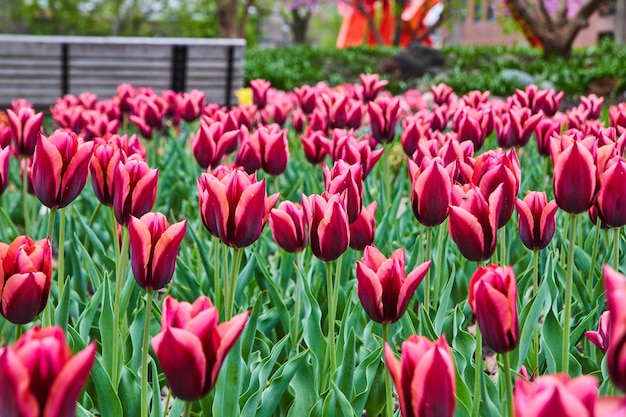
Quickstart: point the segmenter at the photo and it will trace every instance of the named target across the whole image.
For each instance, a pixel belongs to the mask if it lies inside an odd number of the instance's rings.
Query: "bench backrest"
[[[77,95],[83,92],[92,92],[103,98],[112,97],[116,92],[117,85],[124,83],[154,88],[158,92],[165,89],[180,91],[200,90],[206,93],[207,101],[227,105],[236,104],[234,91],[243,86],[243,64],[246,41],[241,39],[146,38],[128,37],[93,37],[0,35],[0,106],[6,107],[13,99],[26,98],[38,107],[46,107],[54,104],[57,98],[68,93]]]

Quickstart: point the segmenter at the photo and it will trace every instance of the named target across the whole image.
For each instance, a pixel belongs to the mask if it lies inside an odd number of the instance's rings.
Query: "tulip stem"
[[[221,286],[222,280],[219,273],[219,268],[220,262],[219,258],[220,246],[220,241],[216,236],[212,236],[212,248],[214,252],[214,267],[213,265],[214,273],[214,304],[218,311],[221,311],[221,304],[222,290]]]
[[[15,341],[19,340],[21,336],[23,331],[23,327],[21,324],[17,324],[15,327]]]
[[[393,396],[391,375],[387,368],[384,372],[385,372],[385,381],[386,415],[388,417],[393,417],[394,414],[393,409]],[[389,323],[382,323],[382,329],[383,347],[386,341],[388,343],[388,331]]]
[[[52,326],[53,320],[52,303],[50,298],[46,304],[46,305],[42,314],[42,326],[47,327]],[[54,226],[56,213],[56,209],[53,208],[49,210],[48,224],[47,231],[47,236],[50,240],[52,246],[52,239],[53,241],[52,235],[54,230]]]
[[[511,376],[511,370],[509,356],[508,352],[502,353],[503,367],[503,373],[501,378],[504,378],[504,384],[506,392],[507,398],[507,402],[508,416],[513,417],[513,390]]]
[[[301,282],[300,273],[301,273],[304,274],[303,270],[303,266],[304,250],[296,255],[296,260],[295,264],[296,268],[301,272],[296,274],[295,279],[295,298],[294,317],[293,332],[292,339],[293,347],[298,353],[299,329],[300,318],[301,304],[301,299],[302,295]]]
[[[439,303],[439,299],[441,286],[441,282],[443,263],[443,256],[445,251],[444,244],[445,233],[447,229],[444,224],[438,226],[437,248],[436,265],[434,284],[434,298],[435,310]]]
[[[329,375],[331,380],[334,378],[334,374],[336,367],[336,362],[335,339],[334,329],[336,310],[334,295],[334,289],[332,273],[332,266],[330,262],[326,262],[327,293],[328,315],[328,328],[327,337],[328,341],[327,346],[330,369]]]
[[[151,290],[147,290],[145,318],[143,338],[142,349],[142,361],[141,398],[141,417],[148,417],[148,402],[147,398],[148,384],[148,366],[150,326],[152,303],[154,292]]]
[[[390,192],[391,184],[391,174],[390,169],[389,160],[391,149],[390,143],[385,150],[383,157],[383,170],[384,188],[385,202],[387,207],[391,207],[392,203],[391,202],[391,190]]]
[[[594,286],[595,274],[598,251],[597,251],[599,239],[601,229],[601,225],[599,217],[598,217],[595,224],[595,229],[592,250],[590,273],[589,279],[587,281],[587,293],[592,294]]]
[[[29,213],[27,201],[28,191],[28,161],[27,157],[22,159],[24,165],[22,175],[22,202],[24,221],[24,227],[25,235],[30,236],[29,231]]]
[[[535,300],[537,296],[539,288],[539,254],[540,254],[539,250],[533,250],[533,296]],[[533,339],[533,344],[535,356],[535,367],[539,367],[539,337],[538,326],[535,326],[534,330]]]
[[[116,281],[113,318],[114,316],[113,324],[114,348],[112,352],[112,362],[111,379],[115,392],[117,392],[119,377],[120,362],[119,354],[121,349],[120,344],[119,326],[122,319],[120,315],[121,294],[123,290],[127,267],[129,247],[129,234],[127,228],[122,228],[122,247],[119,251],[119,256],[117,259]],[[114,224],[115,233],[113,237],[115,241],[115,250],[117,251],[119,245],[117,233],[116,220]]]
[[[227,291],[228,297],[226,301],[225,308],[225,320],[230,320],[233,314],[234,308],[236,289],[237,280],[243,255],[243,248],[234,248],[229,281]]]
[[[424,305],[427,312],[429,311],[430,307],[430,296],[431,288],[430,271],[430,267],[426,273],[424,284]],[[432,227],[427,227],[426,234],[427,232],[426,247],[426,261],[430,260],[432,256]],[[417,262],[419,263],[419,259]],[[416,258],[417,260],[417,253]]]
[[[500,230],[500,264],[501,266],[505,266],[507,265],[506,236],[506,226],[503,226]]]
[[[192,403],[191,401],[185,401],[184,409],[183,410],[182,417],[188,417],[191,415]]]
[[[60,303],[60,299],[61,300],[64,288],[64,282],[65,278],[64,271],[65,234],[66,218],[65,207],[60,210],[60,223],[59,238],[58,261],[58,299]]]
[[[573,280],[574,254],[576,231],[577,216],[572,214],[570,215],[569,246],[567,263],[565,300],[564,313],[563,338],[562,361],[561,371],[566,374],[568,374],[569,362],[569,351],[571,323],[571,309]]]
[[[621,240],[620,231],[621,233],[621,228],[617,227],[615,227],[613,233],[614,233],[613,246],[613,268],[614,270],[619,272],[619,256]]]
[[[483,368],[482,347],[482,335],[479,327],[476,321],[475,330],[475,373],[474,392],[471,417],[478,417],[480,408],[481,398],[481,388]]]

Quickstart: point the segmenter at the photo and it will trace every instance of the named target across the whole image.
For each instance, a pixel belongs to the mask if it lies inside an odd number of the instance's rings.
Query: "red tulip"
[[[270,210],[278,199],[278,194],[266,196],[265,180],[258,181],[241,170],[236,169],[227,173],[220,179],[208,173],[203,173],[197,181],[200,210],[203,223],[209,232],[229,246],[240,248],[249,246],[259,238]]]
[[[581,141],[574,141],[560,152],[552,147],[552,156],[554,163],[554,173],[553,182],[555,198],[557,203],[561,209],[571,214],[578,214],[587,211],[593,204],[596,192],[597,184],[597,171],[594,147],[591,152]],[[552,137],[553,144],[559,139]]]
[[[83,113],[83,121],[85,132],[85,140],[91,140],[94,138],[103,137],[109,134],[116,134],[119,128],[120,120],[118,119],[114,119],[110,120],[108,116],[98,111],[93,110],[91,111],[87,111]]]
[[[504,148],[509,148],[517,146],[525,146],[528,142],[538,123],[543,118],[543,114],[532,114],[531,110],[525,107],[513,107],[499,117],[495,119],[495,123],[498,145]]]
[[[541,112],[547,116],[552,116],[557,112],[564,93],[562,91],[557,94],[554,89],[541,90],[538,86],[531,84],[526,87],[524,91],[517,89],[512,97],[513,102],[520,106],[525,107],[531,110],[533,114],[537,114]]]
[[[324,161],[325,157],[331,152],[332,141],[328,139],[322,131],[316,131],[308,130],[301,136],[301,140],[305,156],[308,161],[313,164],[318,164]]]
[[[25,157],[32,156],[34,152],[38,136],[40,135],[44,114],[41,112],[36,114],[33,109],[28,107],[22,107],[16,112],[10,109],[6,110],[12,134],[14,151],[19,155]]]
[[[624,201],[626,201],[626,159],[618,155],[609,159],[600,175],[599,184],[599,191],[597,197],[597,202],[598,214],[603,223],[611,227],[618,228],[626,225],[626,212],[624,209]]]
[[[414,215],[419,222],[425,226],[432,227],[439,225],[448,217],[448,208],[450,203],[452,183],[449,175],[443,165],[440,158],[433,160],[424,159],[420,167],[411,160],[408,161],[409,167],[409,172],[412,182],[411,203]]]
[[[114,173],[119,161],[125,162],[126,158],[124,153],[114,145],[106,142],[100,138],[94,139],[94,152],[90,162],[91,183],[96,196],[101,203],[108,206],[113,206],[113,201]]]
[[[502,201],[502,185],[498,186],[488,199],[484,198],[479,190],[474,186],[467,186],[465,190],[460,186],[454,185],[452,191],[452,199],[449,216],[449,229],[452,240],[456,243],[462,255],[470,261],[479,262],[486,260],[494,253],[497,240],[498,215]]]
[[[324,261],[331,261],[339,258],[348,247],[350,238],[348,218],[341,196],[336,194],[330,195],[326,194],[325,196],[318,195],[306,196],[302,195],[303,205],[307,219],[311,249],[315,256]]]
[[[403,122],[403,127],[400,140],[405,154],[410,157],[414,155],[421,143],[427,140],[427,132],[429,128],[428,125],[417,120],[412,120],[407,118]]]
[[[349,226],[350,234],[350,241],[349,245],[352,249],[361,251],[365,249],[365,247],[372,244],[375,236],[375,215],[377,207],[377,202],[374,201],[362,210],[356,221]]]
[[[59,326],[41,329],[36,327],[27,331],[13,346],[0,349],[0,404],[2,404],[2,415],[10,416],[47,417],[62,417],[75,416],[78,398],[95,362],[96,344],[92,343],[73,357],[62,330]]]
[[[554,200],[547,202],[547,198],[545,192],[538,192],[530,191],[523,200],[517,199],[516,204],[518,215],[518,221],[520,238],[523,244],[530,250],[540,250],[545,248],[551,240],[555,232],[556,214],[558,207]]]
[[[396,388],[402,417],[450,417],[454,416],[456,401],[455,397],[456,391],[455,367],[452,354],[444,336],[432,342],[423,336],[413,335],[403,342],[401,350],[402,356],[400,362],[396,359],[391,348],[385,342],[385,361],[389,372]]]
[[[378,74],[360,74],[360,78],[361,84],[363,88],[362,93],[362,100],[364,103],[368,103],[374,100],[378,94],[389,82],[386,80],[380,80]]]
[[[233,143],[237,141],[239,134],[239,130],[233,130],[227,131],[222,123],[217,121],[209,124],[203,121],[200,124],[198,133],[192,138],[192,147],[193,153],[198,164],[205,170],[209,167],[215,168],[221,161],[227,150]]]
[[[186,220],[170,225],[165,216],[160,212],[144,214],[141,218],[131,217],[128,225],[131,251],[131,264],[134,276],[137,282],[144,290],[158,290],[164,288],[172,278],[176,264],[176,256],[186,231]]]
[[[177,106],[178,116],[187,122],[191,122],[199,118],[201,115],[202,110],[205,106],[205,102],[206,100],[204,92],[195,89],[187,93],[179,93],[177,96]]]
[[[144,161],[146,160],[146,152],[145,148],[135,133],[129,137],[125,134],[121,135],[114,134],[106,138],[106,142],[118,148],[126,155],[127,159],[134,159]]]
[[[113,200],[113,205],[115,216],[119,224],[127,226],[131,216],[140,217],[150,211],[154,205],[156,200],[158,181],[158,173],[157,169],[150,169],[146,162],[135,160],[130,160],[124,163],[119,161],[114,173]]]
[[[512,266],[502,267],[492,264],[485,267],[479,266],[470,281],[468,289],[469,293],[469,304],[475,316],[486,343],[497,353],[504,353],[513,350],[519,342],[519,327],[517,309],[517,289],[516,278]]]
[[[425,262],[418,266],[407,276],[405,270],[406,266],[404,249],[395,250],[388,260],[375,246],[366,246],[362,259],[356,263],[357,293],[365,311],[372,320],[381,323],[392,323],[398,321],[405,312],[415,291],[427,273],[432,261]]]
[[[480,149],[484,143],[486,137],[490,134],[493,129],[494,123],[494,116],[490,109],[484,109],[480,110],[469,107],[464,107],[455,114],[453,121],[453,130],[457,132],[459,137],[459,141],[471,141],[476,151]]]
[[[535,129],[535,134],[537,142],[537,148],[539,152],[542,156],[550,156],[550,148],[551,136],[554,134],[560,134],[562,127],[561,123],[552,119],[545,118],[540,120]]]
[[[248,174],[253,174],[257,169],[262,169],[270,175],[279,175],[286,169],[289,157],[288,144],[286,136],[286,130],[282,129],[276,124],[265,126],[260,126],[259,129],[243,140],[235,161],[236,165],[243,167]]]
[[[609,344],[611,320],[610,313],[609,311],[605,311],[599,318],[598,327],[597,331],[588,331],[584,334],[587,339],[599,349],[606,354]]]
[[[42,203],[49,208],[63,208],[70,204],[80,193],[85,185],[87,180],[89,164],[93,152],[94,142],[85,143],[77,137],[75,133],[58,130],[47,138],[40,136],[37,141],[37,145],[34,155],[32,170],[32,176],[34,192]]]
[[[363,192],[362,169],[359,163],[349,164],[341,159],[334,164],[331,170],[325,164],[323,168],[325,187],[327,193],[341,195],[344,200],[344,204],[348,218],[350,224],[356,221],[362,209]]]
[[[26,236],[19,236],[9,245],[0,242],[0,313],[8,320],[16,324],[24,324],[33,320],[44,308],[47,302],[50,290],[52,271],[52,255],[50,243],[48,238],[36,242]]]
[[[595,417],[594,411],[598,388],[598,383],[595,377],[588,375],[572,378],[567,374],[542,375],[532,383],[520,378],[516,382],[514,390],[514,416],[521,417]]]
[[[142,94],[133,98],[133,110],[134,114],[130,115],[129,120],[135,124],[139,129],[142,135],[146,139],[151,139],[152,137],[153,130],[161,130],[163,127],[163,119],[165,115],[166,107],[165,101],[161,98],[159,96]]]
[[[625,354],[626,350],[626,311],[624,301],[626,298],[626,277],[613,269],[609,265],[604,265],[603,270],[603,277],[607,306],[610,324],[608,336],[608,347],[606,352],[607,366],[611,380],[615,386],[622,391],[626,391],[626,358]]]
[[[356,139],[352,130],[348,131],[336,128],[333,132],[331,158],[335,164],[338,160],[343,160],[351,165],[360,163],[362,168],[364,179],[369,174],[384,152],[383,148],[375,150],[371,148],[368,140],[364,137],[360,140]]]
[[[288,252],[300,252],[305,248],[307,239],[306,228],[306,219],[303,207],[298,203],[288,201],[284,201],[279,204],[278,208],[271,209],[269,217],[269,225],[274,239],[278,245],[280,247]]]
[[[264,109],[267,103],[267,98],[269,90],[271,86],[271,82],[261,79],[250,80],[250,87],[252,91],[253,97],[253,102],[257,107],[260,110]]]
[[[10,162],[11,150],[10,146],[8,146],[0,149],[0,194],[4,193],[8,185],[9,179],[9,166]]]
[[[204,397],[215,385],[221,366],[227,355],[243,331],[247,322],[249,312],[242,313],[234,317],[229,321],[218,324],[219,313],[207,297],[201,296],[192,304],[185,302],[179,302],[169,295],[164,300],[161,331],[151,340],[152,346],[161,365],[173,395],[185,401],[193,401]]]
[[[371,102],[368,105],[368,112],[370,117],[371,131],[372,137],[379,143],[386,143],[390,142],[394,139],[396,132],[396,125],[400,115],[400,104],[399,100],[395,99],[390,100],[382,98]]]

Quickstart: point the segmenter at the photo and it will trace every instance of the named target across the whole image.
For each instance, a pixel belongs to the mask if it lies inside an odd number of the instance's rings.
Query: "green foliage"
[[[622,64],[626,58],[626,47],[605,41],[596,46],[575,50],[571,59],[557,58],[546,60],[541,56],[541,51],[527,47],[485,46],[449,46],[442,48],[446,58],[444,71],[439,74],[426,76],[421,79],[403,81],[392,79],[388,89],[394,93],[399,93],[410,87],[418,87],[443,82],[453,87],[457,93],[462,94],[472,90],[490,90],[493,96],[504,96],[512,94],[516,88],[524,86],[517,78],[505,76],[504,70],[522,71],[532,76],[537,84],[563,91],[569,96],[588,94],[593,83],[602,80],[614,85],[612,95],[624,90],[626,79],[626,67]],[[398,53],[398,49],[361,47],[342,49],[299,46],[273,49],[249,48],[246,54],[245,75],[246,82],[258,78],[268,79],[278,89],[289,90],[301,85],[326,81],[331,85],[358,81],[359,73],[380,72],[380,63]]]

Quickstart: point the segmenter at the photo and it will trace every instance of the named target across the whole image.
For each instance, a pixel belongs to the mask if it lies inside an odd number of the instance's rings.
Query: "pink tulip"
[[[602,313],[599,319],[597,331],[588,331],[584,333],[585,337],[593,344],[604,353],[606,354],[609,344],[610,330],[611,322],[610,311],[606,311]]]
[[[437,85],[431,85],[430,89],[433,95],[433,100],[436,105],[450,105],[451,103],[454,92],[452,88],[445,84],[441,83]]]
[[[394,139],[396,132],[396,125],[400,115],[399,100],[396,99],[390,100],[380,98],[368,104],[368,113],[370,117],[371,131],[372,137],[379,143],[386,143],[390,142]]]
[[[624,201],[626,201],[626,160],[622,156],[616,155],[607,162],[599,176],[599,191],[597,197],[597,202],[598,214],[603,223],[610,227],[618,228],[626,225],[626,213],[624,209]]]
[[[517,379],[514,390],[514,408],[516,417],[593,417],[597,395],[598,383],[595,377],[588,375],[573,378],[565,374],[539,376],[533,383],[521,379]]]
[[[553,182],[555,198],[557,203],[561,209],[571,214],[577,214],[587,211],[593,204],[597,189],[597,169],[594,143],[592,150],[588,149],[583,142],[574,140],[561,151],[555,144],[560,139],[553,137],[552,142],[551,152],[554,163],[554,173]]]
[[[303,146],[303,150],[306,158],[311,164],[318,164],[324,161],[325,157],[331,152],[332,141],[328,139],[322,131],[317,131],[307,130],[301,137],[301,141]]]
[[[306,196],[302,196],[305,213],[307,220],[309,232],[309,238],[311,249],[314,255],[320,259],[327,262],[337,259],[343,254],[348,247],[350,238],[349,231],[348,217],[341,196],[336,194],[330,195],[326,194],[325,196],[318,195]]]
[[[331,170],[324,164],[324,176],[325,190],[330,194],[334,194],[341,195],[344,201],[344,205],[348,218],[350,224],[356,221],[362,209],[363,199],[363,190],[362,169],[359,162],[351,165],[341,159],[335,163]]]
[[[364,103],[368,103],[376,99],[379,92],[387,86],[389,82],[386,80],[380,80],[378,74],[360,74],[360,78],[361,84],[363,88],[362,95],[362,100]]]
[[[609,265],[604,265],[603,270],[603,278],[610,325],[608,335],[608,347],[606,351],[607,366],[611,380],[615,386],[623,392],[626,391],[626,362],[624,353],[626,352],[626,313],[624,301],[626,298],[626,277],[613,269]]]
[[[270,82],[262,79],[256,79],[250,81],[250,87],[252,91],[253,97],[253,102],[260,110],[264,109],[267,104],[267,99],[271,84]]]
[[[6,110],[12,134],[13,146],[14,151],[20,156],[27,157],[33,155],[38,137],[41,131],[44,114],[41,112],[36,114],[33,109],[28,107],[21,107],[17,113],[10,109]]]

